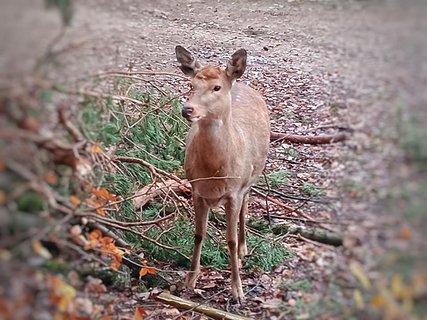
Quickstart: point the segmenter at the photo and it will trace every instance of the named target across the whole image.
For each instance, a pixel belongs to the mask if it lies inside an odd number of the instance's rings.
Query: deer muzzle
[[[183,117],[189,121],[193,122],[198,120],[201,118],[200,115],[198,115],[194,108],[190,104],[186,103],[183,107],[181,113]]]

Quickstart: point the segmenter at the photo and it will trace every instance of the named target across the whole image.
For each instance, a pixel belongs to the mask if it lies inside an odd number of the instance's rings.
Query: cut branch
[[[334,232],[318,228],[310,228],[298,226],[290,226],[286,224],[277,224],[272,227],[273,233],[277,235],[282,234],[280,235],[287,234],[298,234],[308,239],[322,243],[331,245],[336,246],[341,246],[343,243],[343,238],[341,234]]]
[[[78,142],[83,140],[84,139],[81,133],[80,132],[69,119],[69,118],[66,113],[68,108],[66,104],[66,102],[62,102],[61,106],[58,109],[58,115],[60,123],[62,124],[67,131],[72,137],[75,142]]]
[[[164,303],[172,306],[182,310],[192,310],[218,320],[253,320],[253,319],[234,314],[221,310],[206,306],[187,300],[183,299],[167,293],[163,292],[157,296],[156,299]]]
[[[348,139],[348,134],[344,132],[333,135],[308,136],[297,135],[281,133],[271,132],[270,137],[270,141],[286,141],[294,143],[307,144],[326,144],[343,141]]]

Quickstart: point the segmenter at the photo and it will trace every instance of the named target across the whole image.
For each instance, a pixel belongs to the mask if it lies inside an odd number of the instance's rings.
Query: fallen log
[[[271,132],[270,137],[270,141],[276,141],[280,140],[294,143],[307,144],[326,144],[343,141],[348,139],[348,134],[343,132],[333,135],[308,136],[296,135],[283,133]]]
[[[259,231],[264,232],[270,230],[273,234],[278,235],[284,235],[289,234],[300,235],[303,237],[317,242],[335,246],[341,246],[343,243],[343,238],[342,234],[330,230],[326,230],[323,228],[309,227],[299,226],[283,223],[270,225],[268,222],[251,219],[248,220],[248,225],[253,228]]]
[[[289,234],[298,234],[306,238],[317,242],[326,244],[334,246],[341,246],[343,243],[343,239],[341,234],[334,232],[318,228],[311,227],[291,226],[284,224],[277,224],[272,226],[272,230],[274,234],[278,235]]]
[[[156,299],[164,303],[172,306],[182,310],[191,310],[205,315],[218,320],[253,320],[253,319],[234,314],[221,310],[210,307],[197,303],[187,300],[181,298],[164,292],[163,292],[157,296]]]

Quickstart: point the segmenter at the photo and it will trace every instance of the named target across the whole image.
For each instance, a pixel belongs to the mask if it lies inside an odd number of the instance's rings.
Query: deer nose
[[[194,108],[187,104],[184,104],[183,108],[182,109],[182,113],[181,111],[182,116],[188,120],[191,118]]]

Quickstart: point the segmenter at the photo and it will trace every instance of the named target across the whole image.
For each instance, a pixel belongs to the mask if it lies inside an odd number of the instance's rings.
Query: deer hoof
[[[238,287],[240,288],[232,288],[232,290],[233,302],[237,304],[242,305],[244,302],[244,295],[242,287]]]
[[[193,291],[195,289],[199,273],[197,272],[192,272],[190,271],[186,277],[184,284],[184,287]]]

